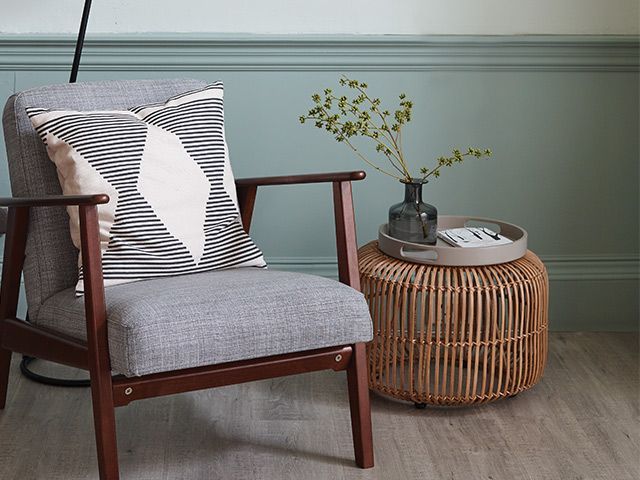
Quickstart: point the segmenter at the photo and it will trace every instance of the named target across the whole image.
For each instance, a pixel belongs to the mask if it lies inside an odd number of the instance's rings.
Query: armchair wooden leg
[[[96,375],[91,374],[91,387],[95,433],[97,452],[100,480],[119,480],[119,473],[117,447],[115,419],[115,409],[113,399],[111,378],[109,372],[108,377],[99,373]]]
[[[87,330],[88,358],[98,461],[100,476],[100,480],[118,480],[119,476],[113,391],[109,350],[106,306],[101,261],[100,243],[97,208],[94,204],[89,206],[80,206],[79,210],[84,280],[85,311]]]
[[[8,350],[0,348],[0,410],[5,408],[8,386],[9,374],[12,352]]]
[[[16,318],[20,288],[20,282],[23,264],[29,217],[29,209],[24,207],[9,208],[7,222],[7,236],[5,240],[0,293],[0,410],[5,408],[12,351],[2,348],[3,341],[4,319]]]
[[[358,343],[353,346],[353,353],[351,361],[347,369],[347,373],[351,421],[356,463],[361,468],[370,468],[374,466],[373,446],[367,367],[366,347],[364,343]]]

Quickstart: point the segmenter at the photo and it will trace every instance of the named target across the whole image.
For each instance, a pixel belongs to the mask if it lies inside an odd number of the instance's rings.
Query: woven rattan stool
[[[400,399],[414,402],[416,406],[433,405],[468,405],[488,402],[505,397],[513,396],[537,383],[543,374],[547,356],[548,280],[545,267],[535,254],[528,251],[523,258],[504,264],[468,267],[449,267],[410,263],[387,256],[377,248],[377,242],[371,242],[359,249],[359,262],[362,290],[369,303],[374,326],[374,339],[368,346],[370,385],[372,390]]]

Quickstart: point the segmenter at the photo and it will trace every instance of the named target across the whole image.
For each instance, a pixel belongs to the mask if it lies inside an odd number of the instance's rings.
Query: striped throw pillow
[[[55,163],[63,192],[69,195],[107,193],[112,201],[98,207],[104,281],[107,286],[145,279],[238,267],[265,267],[263,254],[241,227],[237,197],[224,134],[223,85],[218,82],[201,89],[175,96],[162,103],[138,106],[125,111],[56,111],[28,107],[27,112],[35,129],[44,142],[51,160]],[[78,208],[69,207],[71,236],[75,246],[80,249]],[[83,293],[82,267],[80,263],[77,293]]]

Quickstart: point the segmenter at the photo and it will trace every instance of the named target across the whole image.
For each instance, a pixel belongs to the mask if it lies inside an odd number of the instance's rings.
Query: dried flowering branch
[[[338,97],[331,88],[325,88],[323,96],[315,92],[311,98],[315,105],[306,115],[299,117],[300,122],[314,121],[316,127],[323,129],[332,134],[338,142],[345,143],[364,161],[378,171],[404,182],[413,182],[417,179],[412,175],[402,150],[402,127],[411,120],[412,114],[413,102],[407,99],[404,93],[399,95],[399,108],[392,113],[382,108],[380,98],[371,98],[367,92],[368,84],[343,76],[339,79],[339,84],[354,91],[354,95],[350,98],[345,95]],[[464,154],[458,149],[454,149],[451,156],[438,158],[436,167],[430,169],[426,167],[420,168],[421,177],[416,180],[424,182],[431,176],[435,178],[440,177],[440,169],[445,166],[451,166],[455,163],[462,163],[467,155],[478,158],[491,156],[492,152],[488,149],[482,150],[470,147]],[[363,155],[353,143],[352,139],[357,136],[370,138],[374,142],[376,151],[385,156],[392,169],[384,168]]]

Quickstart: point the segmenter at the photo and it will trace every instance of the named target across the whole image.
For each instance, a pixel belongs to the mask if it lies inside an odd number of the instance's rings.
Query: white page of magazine
[[[502,245],[511,243],[513,241],[487,228],[481,227],[466,227],[464,228],[457,228],[438,231],[438,237],[450,244],[454,246],[465,248],[481,247]]]

